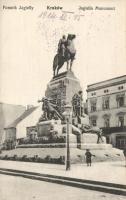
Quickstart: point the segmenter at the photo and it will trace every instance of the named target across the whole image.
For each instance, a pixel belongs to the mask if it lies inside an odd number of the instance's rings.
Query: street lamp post
[[[66,142],[67,151],[66,160],[66,170],[70,170],[71,163],[70,160],[70,140],[69,136],[71,129],[70,131],[71,121],[71,112],[72,106],[70,105],[66,105],[65,108],[65,112],[62,114],[65,116],[67,125]]]

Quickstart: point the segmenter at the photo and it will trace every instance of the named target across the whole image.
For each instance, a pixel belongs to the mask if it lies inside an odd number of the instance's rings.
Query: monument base
[[[114,161],[119,161],[124,160],[124,156],[122,150],[117,149],[113,148],[111,144],[106,144],[106,141],[104,137],[102,139],[102,143],[97,144],[98,136],[97,134],[88,133],[80,134],[81,133],[76,134],[75,129],[72,134],[71,132],[69,135],[69,141],[70,153],[71,163],[86,163],[85,156],[86,149],[90,149],[91,153],[95,156],[91,157],[93,162]],[[54,131],[57,131],[57,136],[61,136],[65,139],[63,143],[57,143],[37,144],[30,144],[18,145],[16,149],[8,151],[3,152],[2,155],[7,155],[8,157],[12,157],[15,155],[20,158],[21,156],[25,155],[28,157],[33,157],[36,155],[42,160],[46,158],[47,157],[51,157],[53,161],[54,160],[63,156],[65,159],[66,155],[66,132],[63,131],[64,127],[66,127],[66,124],[61,124],[61,121],[49,120],[51,121],[45,121],[38,123],[38,132],[40,137],[44,136],[49,137],[50,131],[49,131],[51,126],[55,127],[54,128]]]
[[[112,145],[110,144],[98,144],[88,143],[86,144],[81,144],[81,149],[86,150],[86,149],[95,150],[111,150],[112,149]]]
[[[50,162],[47,159],[47,163],[53,163],[51,164],[55,163],[55,159],[58,159],[62,157],[66,158],[66,147],[60,148],[35,148],[29,147],[31,148],[26,147],[28,148],[19,148],[7,151],[3,151],[1,155],[0,154],[0,159],[9,160],[21,161],[28,162],[43,162],[43,159],[45,163],[46,162],[45,158],[50,158]],[[120,161],[124,160],[124,156],[122,151],[118,149],[114,148],[110,148],[110,146],[108,146],[103,149],[100,147],[98,150],[94,144],[94,146],[85,146],[84,145],[85,149],[79,149],[74,147],[74,149],[70,144],[70,159],[72,164],[76,164],[79,163],[81,164],[86,163],[85,154],[87,147],[90,147],[91,151],[91,152],[94,156],[92,158],[92,162],[101,162],[116,161]],[[35,156],[39,156],[37,160],[31,160],[31,158],[35,158]],[[22,158],[24,158],[27,160],[22,160]],[[64,163],[65,165],[65,160]],[[52,162],[51,160],[52,158]]]
[[[86,144],[91,143],[97,144],[98,137],[97,134],[87,133],[85,133],[81,135],[81,144],[85,144],[86,142]],[[106,138],[102,136],[102,141],[100,140],[99,142],[103,144],[106,144]]]

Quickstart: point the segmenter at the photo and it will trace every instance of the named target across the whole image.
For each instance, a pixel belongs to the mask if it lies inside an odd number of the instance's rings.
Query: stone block
[[[88,143],[95,143],[96,145],[97,141],[97,137],[98,139],[97,134],[85,133],[81,135],[81,144],[85,143],[83,144]]]

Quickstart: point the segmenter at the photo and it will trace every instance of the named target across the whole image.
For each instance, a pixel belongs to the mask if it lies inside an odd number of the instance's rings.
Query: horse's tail
[[[53,71],[55,72],[56,69],[58,65],[58,54],[56,54],[53,61]]]

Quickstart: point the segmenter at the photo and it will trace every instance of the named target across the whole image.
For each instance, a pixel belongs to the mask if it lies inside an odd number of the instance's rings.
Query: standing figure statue
[[[82,91],[80,91],[74,95],[72,99],[72,104],[74,117],[80,118],[79,117],[83,116],[83,102]]]
[[[97,143],[98,145],[101,141],[103,144],[104,141],[102,135],[103,137],[103,133],[101,128],[99,132],[97,132],[98,140],[97,138]]]
[[[63,37],[59,40],[58,47],[58,52],[55,56],[53,62],[53,68],[54,76],[57,75],[58,75],[59,69],[63,66],[66,61],[67,63],[67,70],[71,70],[73,62],[73,61],[75,58],[76,51],[74,46],[73,39],[75,39],[76,36],[73,34],[68,34],[67,38],[67,40],[65,35],[63,35]]]

